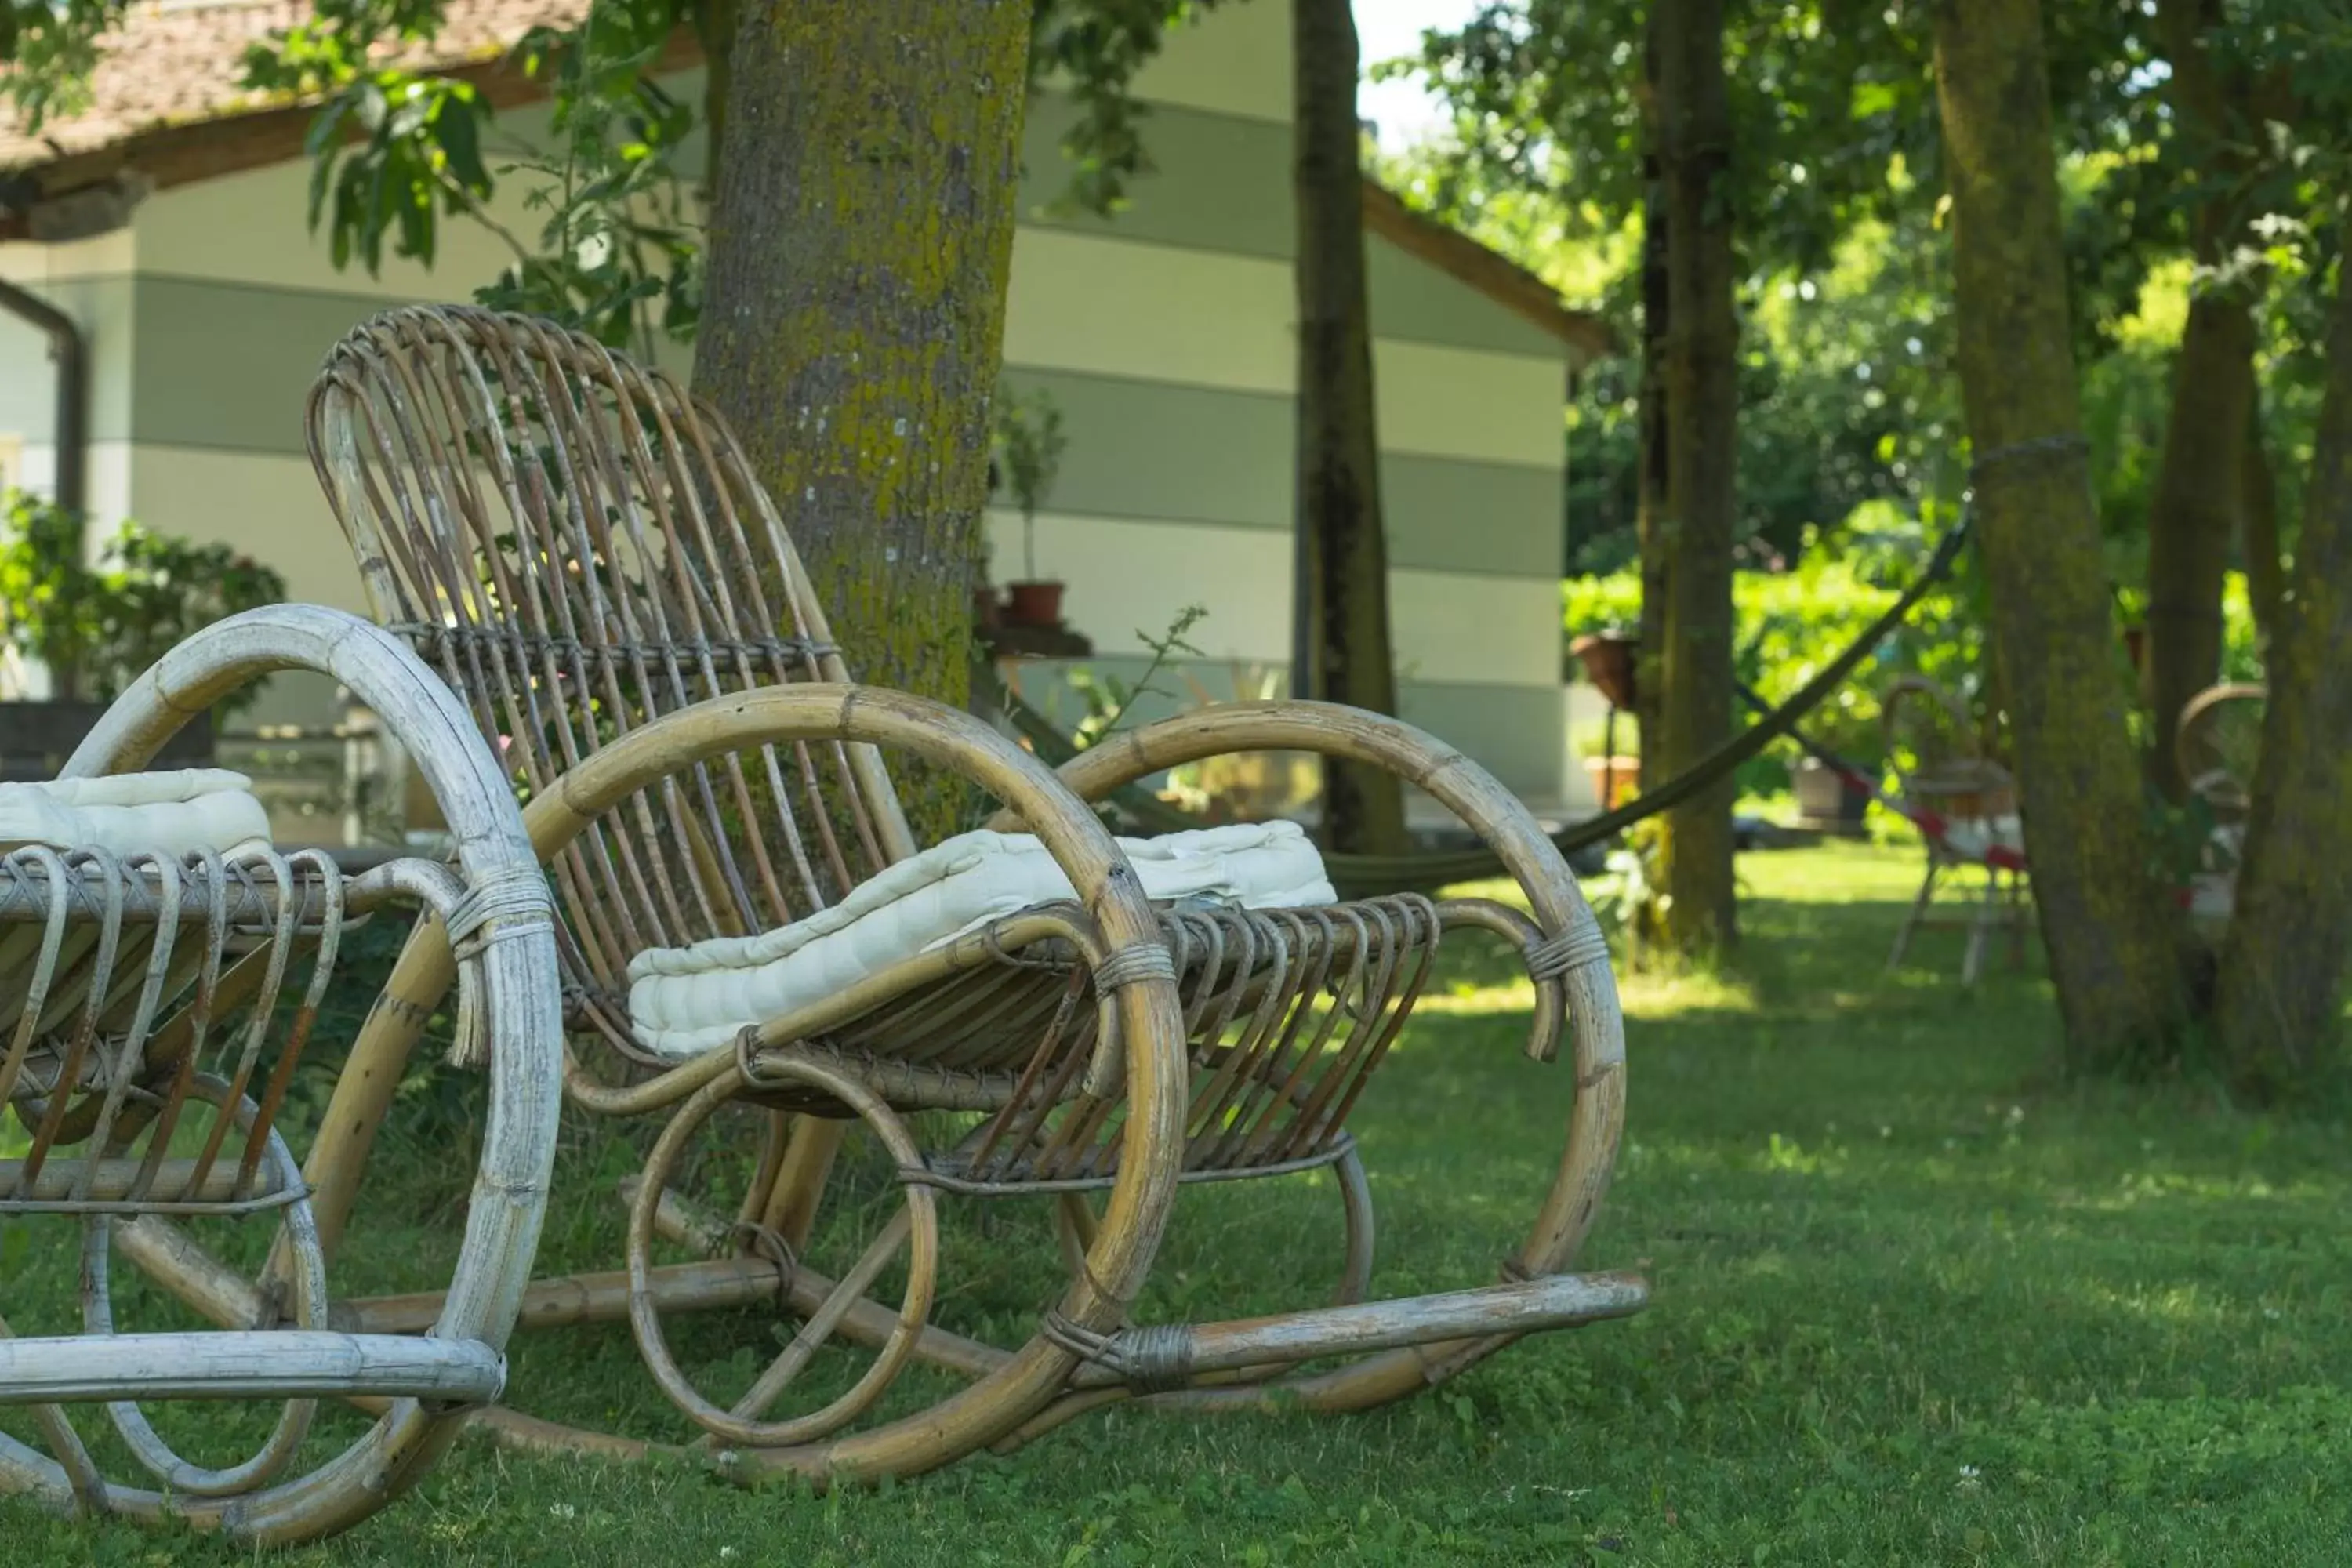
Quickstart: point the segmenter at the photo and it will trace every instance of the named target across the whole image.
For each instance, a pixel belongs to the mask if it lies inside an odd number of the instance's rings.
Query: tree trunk
[[[1298,550],[1314,661],[1306,695],[1389,714],[1395,710],[1395,682],[1389,632],[1387,563],[1380,495],[1371,341],[1366,275],[1360,123],[1356,111],[1360,47],[1349,0],[1293,0],[1297,150],[1294,177],[1297,235],[1295,277],[1299,325],[1296,451]],[[1327,761],[1324,769],[1325,837],[1328,847],[1349,853],[1400,854],[1406,849],[1401,786],[1393,773]]]
[[[857,678],[961,705],[968,689],[971,600],[982,560],[990,398],[999,367],[1016,198],[1031,12],[1028,0],[744,0],[733,50],[695,380],[740,434],[758,477],[778,502]],[[946,827],[947,793],[925,788],[907,803],[919,830]]]
[[[2035,896],[2073,1066],[2115,1066],[2134,1051],[2168,1045],[2186,1006],[2170,900],[2149,874],[2155,854],[2114,659],[2116,643],[2072,359],[2049,94],[2039,0],[1944,0],[1936,9],[1936,74],[1953,216],[1958,367],[1966,421],[1978,462],[1974,480],[1978,538],[1990,578],[1995,651],[2008,683]]]
[[[2281,606],[2278,636],[2268,660],[2269,695],[2233,920],[2225,940],[2219,976],[2216,1028],[2238,1071],[2254,1083],[2280,1087],[2329,1064],[2338,1040],[2346,931],[2352,927],[2352,682],[2342,679],[2339,651],[2352,644],[2352,263],[2338,262],[2338,288],[2323,362],[2328,368],[2291,594]]]
[[[1659,148],[1660,134],[1656,118],[1657,14],[1653,9],[1645,33],[1643,87],[1638,96],[1643,122],[1643,195],[1640,285],[1643,306],[1637,413],[1638,422],[1636,515],[1642,595],[1635,678],[1636,717],[1641,755],[1648,760],[1652,783],[1664,776],[1660,768],[1664,747],[1660,702],[1663,687],[1665,615],[1671,586],[1671,563],[1666,545],[1669,447],[1665,364],[1671,308],[1669,276],[1670,234]]]
[[[2258,385],[2249,402],[2248,431],[2242,454],[2241,545],[2258,644],[2265,661],[2277,643],[2279,616],[2284,595],[2284,563],[2280,538],[2276,480],[2263,426],[2261,394]]]
[[[2171,738],[2183,707],[2220,676],[2224,575],[2242,495],[2243,450],[2254,392],[2255,331],[2243,279],[2202,283],[2191,302],[2176,363],[2173,394],[2150,516],[2147,629],[2152,725],[2147,760],[2151,781],[2175,801],[2185,794]],[[2172,71],[2168,96],[2202,179],[2243,173],[2244,155],[2231,137],[2238,107],[2228,83],[2204,53],[2203,35],[2221,21],[2219,0],[2160,0],[2159,24]],[[2232,190],[2208,198],[2196,218],[2196,258],[2206,268],[2228,266],[2244,237]]]
[[[2171,739],[2182,709],[2219,677],[2222,639],[2222,595],[2231,543],[2236,531],[2242,483],[2243,447],[2253,386],[2254,331],[2250,312],[2242,299],[2201,294],[2191,302],[2177,362],[2172,402],[2151,510],[2147,614],[2152,724],[2147,758],[2150,778],[2166,795],[2179,801],[2186,793]]]
[[[728,100],[731,86],[731,53],[740,21],[738,0],[696,0],[693,19],[705,66],[705,83],[703,118],[707,153],[702,187],[707,200],[714,196],[718,186],[719,156],[725,134]]]
[[[1667,498],[1661,552],[1672,559],[1661,632],[1660,750],[1654,777],[1675,776],[1730,738],[1733,725],[1732,552],[1735,521],[1738,336],[1729,195],[1730,121],[1723,59],[1723,0],[1657,0],[1655,27],[1660,165],[1667,216],[1667,331],[1664,334]],[[1687,952],[1730,944],[1737,937],[1731,812],[1737,786],[1729,775],[1664,817],[1662,932],[1670,946]]]

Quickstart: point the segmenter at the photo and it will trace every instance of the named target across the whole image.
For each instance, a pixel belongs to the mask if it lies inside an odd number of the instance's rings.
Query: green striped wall
[[[1071,514],[1287,530],[1291,522],[1293,400],[1283,396],[1058,372],[1011,369],[1006,379],[1022,392],[1046,391],[1062,409],[1068,445],[1052,508]],[[351,325],[383,305],[363,296],[294,292],[152,275],[136,279],[135,328],[139,364],[127,426],[142,444],[300,456],[304,396],[326,353]],[[1563,479],[1559,470],[1391,452],[1381,466],[1393,564],[1496,574],[1545,576],[1556,572]],[[130,290],[131,279],[112,279],[85,288]]]
[[[1127,205],[1108,219],[1066,206],[1072,167],[1061,150],[1061,141],[1080,116],[1076,103],[1061,94],[1041,93],[1032,101],[1024,132],[1021,222],[1027,226],[1283,261],[1296,254],[1291,187],[1292,131],[1284,123],[1163,103],[1146,105],[1140,129],[1151,169],[1130,182]],[[1368,247],[1369,289],[1381,337],[1561,359],[1563,346],[1524,319],[1438,269],[1379,241]],[[544,122],[527,110],[500,124],[503,132],[529,137]],[[690,179],[700,176],[699,134],[681,153],[680,163]],[[679,95],[699,97],[699,71],[683,74],[670,86]]]
[[[1559,688],[1405,680],[1399,683],[1399,717],[1462,748],[1513,791],[1531,799],[1556,800],[1565,744],[1563,702]],[[1108,655],[1075,666],[1057,661],[1023,661],[1016,671],[1023,698],[1066,729],[1074,728],[1086,713],[1085,701],[1066,679],[1072,668],[1085,668],[1131,685],[1144,678],[1150,661],[1140,656]],[[1135,700],[1124,729],[1192,708],[1205,695],[1213,701],[1258,697],[1258,691],[1234,692],[1234,665],[1220,662],[1181,662],[1164,666],[1151,678],[1151,691]]]

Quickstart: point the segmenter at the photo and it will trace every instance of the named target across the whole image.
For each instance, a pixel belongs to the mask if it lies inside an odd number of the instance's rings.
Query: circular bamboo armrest
[[[2205,731],[2231,704],[2260,705],[2267,701],[2267,687],[2259,683],[2219,683],[2196,695],[2182,710],[2174,730],[2173,747],[2176,766],[2191,792],[2224,812],[2242,812],[2250,802],[2252,779],[2238,777],[2227,765],[2213,766],[2213,759],[2200,751]]]
[[[1556,1271],[1577,1250],[1596,1217],[1613,1164],[1622,1124],[1624,1046],[1622,1020],[1604,937],[1564,858],[1523,805],[1477,763],[1425,732],[1390,718],[1331,703],[1281,701],[1213,705],[1117,735],[1084,752],[1059,770],[1062,783],[1088,802],[1153,773],[1216,755],[1263,750],[1305,751],[1376,766],[1396,774],[1449,807],[1495,850],[1528,896],[1545,940],[1526,950],[1539,992],[1556,986],[1570,1038],[1576,1094],[1566,1157],[1545,1207],[1516,1263],[1531,1275]],[[990,823],[1000,829],[1015,822],[1018,807],[1010,807]],[[1538,1037],[1529,1047],[1539,1055],[1548,1046]]]
[[[1189,1089],[1186,1039],[1174,973],[1157,917],[1133,868],[1100,821],[1050,770],[971,715],[927,700],[875,687],[812,683],[762,689],[674,711],[599,750],[534,798],[522,815],[536,853],[543,859],[557,854],[600,816],[646,786],[721,753],[795,741],[836,741],[906,751],[977,783],[1027,820],[1072,884],[1102,943],[1097,988],[1123,1047],[1120,1081],[1088,1081],[1090,1092],[1126,1092],[1129,1146],[1094,1244],[1057,1309],[1063,1318],[1100,1332],[1119,1327],[1147,1273],[1172,1207],[1181,1165]],[[1024,1421],[1061,1388],[1076,1355],[1041,1335],[1010,1361],[916,1423],[899,1423],[834,1446],[828,1463],[844,1474],[926,1468],[971,1446],[970,1434],[986,1429],[988,1442]],[[737,1053],[722,1047],[656,1080],[674,1099],[733,1068]]]
[[[393,636],[343,611],[286,604],[247,612],[207,626],[166,654],[109,709],[66,764],[63,777],[87,777],[142,767],[171,735],[231,691],[270,673],[301,668],[334,677],[373,708],[416,761],[453,830],[463,891],[448,913],[467,937],[477,1027],[498,1043],[490,1059],[490,1099],[459,1256],[433,1336],[503,1352],[531,1271],[551,1174],[561,1100],[562,1026],[552,903],[506,779],[453,692]],[[464,1414],[402,1399],[342,1458],[268,1492],[232,1499],[159,1501],[157,1505],[265,1543],[306,1539],[353,1524],[415,1483],[457,1435]],[[144,1506],[124,1491],[110,1499],[121,1507]]]

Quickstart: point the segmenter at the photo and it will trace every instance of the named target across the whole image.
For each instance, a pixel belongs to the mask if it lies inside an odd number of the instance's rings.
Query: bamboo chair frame
[[[367,700],[417,760],[458,841],[454,865],[401,858],[346,880],[323,854],[168,858],[28,847],[0,857],[0,1114],[13,1110],[31,1139],[23,1155],[0,1162],[0,1219],[71,1222],[82,1228],[80,1334],[15,1339],[0,1321],[0,1405],[28,1405],[46,1452],[0,1434],[0,1488],[53,1510],[175,1519],[264,1544],[307,1540],[355,1524],[416,1483],[475,1410],[496,1402],[505,1385],[504,1351],[533,1261],[559,1122],[562,1028],[551,903],[509,788],[459,704],[395,637],[341,612],[283,605],[229,618],[181,644],[115,703],[66,765],[67,778],[139,768],[191,718],[258,675],[296,668],[331,674]],[[344,931],[407,909],[458,952],[441,986],[411,1000],[428,1014],[450,979],[460,984],[459,1042],[489,1065],[488,1106],[463,1242],[434,1314],[396,1330],[351,1330],[333,1317],[314,1199],[321,1189],[358,1186],[359,1164],[337,1163],[322,1135],[300,1165],[281,1127],[288,1087],[314,1026]],[[147,1417],[142,1403],[186,1398],[283,1402],[270,1436],[243,1462],[219,1468],[184,1459]],[[116,1332],[115,1265],[121,1258],[221,1325],[222,1331]],[[338,1457],[304,1468],[306,1441],[320,1398],[366,1401],[378,1419]],[[257,1277],[221,1263],[194,1231],[205,1219],[269,1223],[274,1240]],[[72,1414],[95,1402],[138,1466],[131,1480],[108,1476]],[[26,1276],[0,1282],[0,1304],[19,1291]],[[356,1088],[348,1064],[336,1096]]]
[[[2268,695],[2263,684],[2225,682],[2206,689],[2183,708],[2176,725],[2173,742],[2175,762],[2190,795],[2204,804],[2213,821],[2189,891],[2192,914],[2225,919],[2233,908],[2245,825],[2252,811],[2253,777],[2259,755],[2261,722]]]
[[[1889,970],[1900,968],[1916,931],[1935,923],[1934,896],[1944,874],[1976,867],[1986,878],[1976,908],[1964,922],[1969,933],[1962,965],[1962,984],[1972,985],[1980,978],[1987,942],[1996,928],[2006,933],[2012,968],[2024,964],[2030,894],[2029,871],[2022,856],[1997,848],[1983,854],[1969,853],[1948,838],[1945,826],[1954,819],[1990,819],[2017,812],[2016,783],[2008,770],[1982,754],[1972,715],[1952,693],[1921,676],[1904,676],[1890,684],[1882,699],[1881,719],[1896,773],[1902,808],[1922,835],[1927,861],[1921,885],[1897,932],[1888,962]]]
[[[1521,1333],[1637,1310],[1647,1288],[1629,1277],[1562,1275],[1598,1212],[1622,1126],[1622,1032],[1604,941],[1564,864],[1522,806],[1466,759],[1397,722],[1311,703],[1255,705],[1143,729],[1054,774],[979,720],[907,695],[852,685],[808,575],[723,421],[671,381],[554,325],[466,308],[394,310],[356,329],[332,354],[311,396],[310,449],[381,623],[411,640],[508,752],[533,844],[555,881],[567,983],[566,1100],[588,1115],[667,1118],[646,1170],[630,1184],[626,1270],[535,1284],[526,1322],[629,1319],[654,1376],[740,1477],[790,1470],[824,1481],[907,1474],[1040,1432],[1084,1408],[1132,1396],[1215,1405],[1296,1396],[1324,1408],[1364,1407],[1439,1381]],[[1370,1261],[1370,1199],[1346,1118],[1410,1011],[1442,931],[1486,930],[1524,950],[1538,992],[1531,1056],[1574,1047],[1569,1144],[1552,1194],[1498,1286],[1400,1301],[1361,1303]],[[1503,853],[1536,910],[1407,896],[1310,910],[1155,910],[1086,800],[1193,748],[1311,750],[1390,766],[1454,807]],[[633,1038],[618,982],[634,952],[800,919],[917,847],[880,753],[899,749],[981,785],[1062,865],[1077,900],[1024,911],[683,1063],[658,1059]],[[1128,1320],[1181,1184],[1320,1168],[1338,1176],[1349,1237],[1339,1305],[1257,1324],[1132,1325]],[[1019,1349],[980,1344],[931,1325],[940,1194],[1055,1200],[1069,1286]],[[793,1343],[731,1410],[692,1389],[665,1348],[662,1311],[782,1298],[805,1323]],[[864,1257],[836,1281],[798,1261],[845,1127],[862,1121],[896,1161],[905,1205]],[[730,1100],[775,1111],[752,1190],[732,1215],[712,1211],[668,1180],[684,1141]],[[766,1409],[828,1337],[879,1352],[866,1379],[825,1410],[769,1421]],[[972,1380],[931,1409],[851,1432],[902,1366],[917,1360]],[[497,1412],[485,1418],[515,1442],[618,1454],[643,1446]],[[953,1147],[921,1149],[902,1118],[932,1108],[983,1113]],[[381,1329],[418,1321],[430,1295],[349,1303],[353,1321]],[[395,1077],[414,1035],[392,1021],[362,1043],[378,1071]],[[426,930],[402,960],[415,981],[438,981],[448,960]],[[903,1300],[886,1306],[867,1290],[898,1248],[910,1258]],[[656,1268],[655,1240],[695,1244],[705,1261]],[[1292,1376],[1303,1362],[1352,1353],[1336,1372]],[[318,1204],[331,1237],[341,1199]]]

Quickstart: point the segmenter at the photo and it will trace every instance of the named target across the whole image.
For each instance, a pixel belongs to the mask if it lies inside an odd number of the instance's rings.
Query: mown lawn
[[[1843,847],[1748,856],[1747,947],[1739,974],[1631,984],[1631,1122],[1614,1194],[1587,1262],[1648,1271],[1656,1297],[1645,1316],[1520,1345],[1435,1395],[1367,1417],[1179,1419],[1129,1409],[1079,1421],[1024,1450],[880,1491],[741,1491],[680,1463],[630,1466],[519,1458],[471,1438],[416,1494],[355,1533],[288,1562],[893,1564],[1235,1563],[2344,1564],[2352,1551],[2352,1253],[2343,1222],[2352,1187],[2341,1119],[2252,1114],[2199,1087],[2074,1089],[2049,1075],[2053,1016],[2044,983],[2000,965],[1973,996],[1956,985],[1959,937],[1931,933],[1899,977],[1881,966],[1914,870],[1913,852]],[[1485,1277],[1543,1185],[1567,1086],[1514,1054],[1524,993],[1475,953],[1452,964],[1359,1121],[1381,1211],[1381,1284],[1393,1292]],[[1190,1195],[1159,1269],[1158,1306],[1223,1316],[1321,1295],[1334,1258],[1330,1189],[1297,1182]],[[625,1330],[543,1334],[520,1344],[511,1386],[525,1407],[659,1437],[679,1431],[635,1368]],[[953,1249],[951,1317],[1009,1333],[1051,1287],[1051,1244],[1040,1221],[1016,1213]],[[54,1522],[0,1503],[0,1562],[214,1563],[237,1554],[190,1538]],[[559,1264],[612,1268],[610,1184],[626,1160],[575,1141],[549,1254]],[[382,1194],[379,1245],[429,1255],[447,1213],[424,1176]],[[705,1366],[749,1354],[740,1322],[677,1336]],[[67,1261],[38,1239],[11,1303]]]

